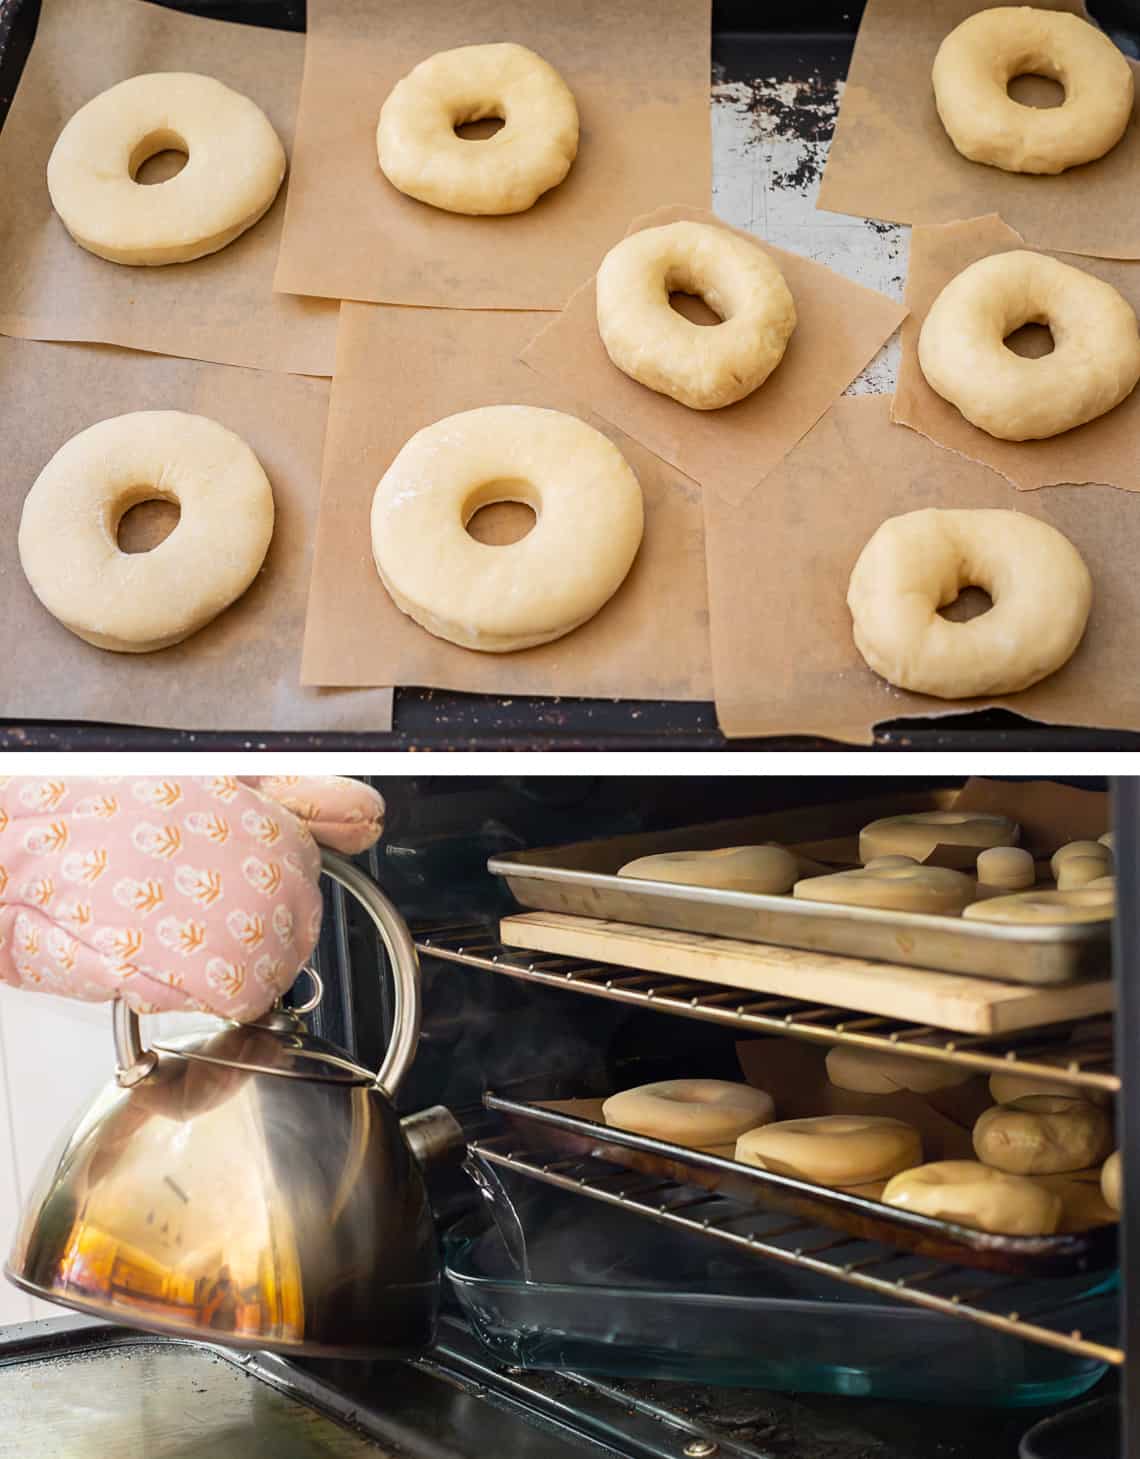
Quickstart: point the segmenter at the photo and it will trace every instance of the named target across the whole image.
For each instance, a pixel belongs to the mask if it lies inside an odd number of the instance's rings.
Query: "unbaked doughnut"
[[[973,903],[963,911],[963,918],[1014,924],[1041,925],[1063,925],[1110,920],[1115,912],[1115,896],[1112,888],[1094,888],[1086,886],[1068,891],[1045,889],[1010,894]]]
[[[878,819],[863,827],[859,836],[860,860],[865,864],[890,854],[901,854],[916,860],[924,859],[940,845],[952,845],[978,849],[1011,846],[1019,840],[1020,827],[1008,817],[987,813],[947,810],[928,810]]]
[[[887,854],[880,856],[876,856],[868,860],[864,864],[867,869],[874,870],[893,867],[910,866],[919,864],[915,857],[901,854]]]
[[[1051,859],[1051,868],[1059,890],[1068,891],[1094,883],[1111,874],[1113,869],[1113,857],[1110,849],[1097,841],[1075,841],[1058,848]]]
[[[885,1204],[976,1229],[1007,1235],[1048,1235],[1056,1232],[1062,1213],[1061,1197],[1024,1176],[1013,1175],[970,1160],[938,1161],[901,1172],[888,1183],[882,1198]]]
[[[992,888],[1004,891],[1024,890],[1032,887],[1036,880],[1036,866],[1032,854],[1023,848],[1012,846],[993,846],[981,852],[977,859],[977,876],[979,887]]]
[[[954,699],[1018,692],[1059,670],[1073,654],[1084,632],[1092,601],[1092,579],[1078,552],[1062,534],[1039,519],[1008,509],[923,509],[885,520],[862,550],[851,576],[847,598],[856,646],[871,669],[895,686],[939,698]],[[992,598],[991,610],[967,622],[954,622],[939,616],[939,608],[953,602],[965,586],[981,586]]]
[[[919,332],[918,361],[928,384],[974,425],[997,439],[1021,441],[1051,437],[1102,416],[1128,396],[1140,378],[1140,331],[1131,305],[1107,282],[1047,255],[1017,249],[983,258],[966,267],[946,285],[931,306]],[[1053,352],[1039,358],[1025,358],[1004,345],[1006,337],[1026,323],[1047,324],[1053,337]]]
[[[1116,1223],[1118,1214],[1105,1199],[1101,1187],[1102,1171],[1095,1169],[1031,1177],[1035,1183],[1058,1195],[1062,1203],[1062,1213],[1057,1230],[1062,1233],[1086,1231],[1093,1227]]]
[[[1079,1086],[1058,1080],[1052,1080],[1015,1073],[995,1072],[989,1076],[988,1086],[990,1095],[997,1105],[1008,1104],[1026,1096],[1043,1095],[1069,1099],[1076,1098],[1103,1105],[1110,1104],[1110,1096],[1107,1091]]]
[[[1100,841],[1080,840],[1066,843],[1054,852],[1050,860],[1050,868],[1055,879],[1059,874],[1061,869],[1066,862],[1075,858],[1086,859],[1090,858],[1098,860],[1110,868],[1113,860],[1111,849]]]
[[[417,65],[395,85],[382,106],[376,137],[380,170],[400,192],[443,210],[468,215],[503,215],[524,211],[565,178],[578,152],[579,120],[575,98],[556,70],[534,52],[519,44],[499,43],[467,46],[437,53]],[[487,118],[501,118],[504,124],[492,137],[473,142],[457,135],[457,126]]]
[[[921,1139],[917,1129],[903,1121],[883,1116],[864,1115],[828,1115],[769,1124],[740,1135],[736,1148],[737,1161],[827,1186],[848,1187],[883,1180],[922,1160]]]
[[[1122,1208],[1122,1163],[1120,1151],[1118,1150],[1112,1153],[1105,1162],[1101,1173],[1101,1191],[1105,1201],[1114,1211],[1120,1212]]]
[[[937,110],[952,143],[966,158],[1010,172],[1052,174],[1101,157],[1117,144],[1128,125],[1133,105],[1133,78],[1127,60],[1108,37],[1076,14],[1024,6],[1001,6],[976,12],[956,27],[941,43],[933,65],[932,80]],[[1007,94],[1011,79],[1027,73],[1053,78],[1065,88],[1064,103],[1051,109],[1021,105]]]
[[[1052,1174],[1084,1169],[1103,1160],[1111,1147],[1112,1124],[1104,1109],[1084,1099],[1049,1095],[1029,1095],[986,1110],[975,1123],[972,1136],[975,1153],[983,1163],[1008,1172],[1023,1175]]]
[[[793,895],[800,899],[921,913],[957,915],[975,897],[975,885],[971,878],[948,868],[915,865],[908,866],[865,867],[801,880],[793,887]]]
[[[99,94],[75,113],[60,133],[47,164],[47,184],[53,207],[74,239],[85,249],[105,259],[128,265],[161,265],[192,260],[219,250],[257,222],[273,203],[285,174],[285,150],[266,116],[253,101],[210,77],[188,73],[160,73],[134,76]],[[147,159],[166,148],[184,151],[188,158],[181,171],[164,183],[148,186],[135,182],[136,172]]]
[[[962,1085],[973,1077],[973,1070],[937,1060],[841,1044],[828,1050],[825,1063],[829,1082],[837,1088],[859,1093],[889,1095],[903,1090],[924,1094]]]
[[[1108,848],[1110,852],[1114,852],[1115,848],[1115,839],[1114,832],[1110,830],[1104,833],[1097,838],[1098,844],[1102,845]]]
[[[403,447],[378,484],[372,503],[371,529],[374,560],[381,579],[397,606],[431,633],[464,647],[490,652],[509,652],[559,639],[595,615],[622,584],[637,554],[643,531],[643,498],[636,476],[614,443],[581,420],[561,412],[520,405],[497,405],[449,416],[416,433]],[[486,546],[467,533],[466,524],[480,507],[501,500],[521,501],[532,507],[538,520],[527,536],[507,546]]]
[[[733,1144],[742,1133],[769,1122],[774,1114],[774,1103],[770,1095],[747,1084],[711,1079],[677,1079],[657,1082],[611,1095],[603,1104],[603,1117],[608,1125],[688,1147],[731,1156]]]
[[[705,851],[683,851],[662,853],[639,858],[621,867],[617,874],[622,877],[708,887],[761,894],[778,894],[788,891],[800,874],[798,860],[791,852],[776,843]]]
[[[681,221],[631,233],[609,251],[596,273],[596,308],[599,333],[612,363],[633,379],[694,409],[709,410],[729,405],[758,389],[780,362],[797,321],[794,300],[781,272],[763,248],[728,229],[705,223]],[[722,320],[717,326],[698,326],[671,308],[669,295],[676,291],[699,295]]]
[[[50,613],[79,637],[100,648],[137,653],[168,647],[196,632],[244,593],[263,564],[273,531],[274,505],[271,486],[252,449],[239,437],[212,419],[174,411],[145,411],[105,419],[69,439],[46,464],[24,501],[17,537],[21,565],[33,591]],[[126,554],[116,545],[119,521],[132,506],[157,497],[178,503],[181,517],[172,532],[150,552]]]

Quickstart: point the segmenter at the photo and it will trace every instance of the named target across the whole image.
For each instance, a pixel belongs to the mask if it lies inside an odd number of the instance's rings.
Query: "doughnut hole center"
[[[533,530],[538,518],[537,496],[531,484],[521,479],[502,478],[485,483],[471,493],[464,505],[463,514],[464,525],[469,535],[484,545],[495,547],[511,545],[523,539]]]
[[[941,606],[938,610],[939,616],[949,621],[960,623],[967,622],[988,612],[993,606],[993,600],[985,590],[977,586],[969,585],[962,588],[954,600]]]
[[[710,288],[702,286],[702,282],[692,276],[687,268],[672,267],[668,271],[664,280],[670,307],[691,323],[701,326],[714,326],[724,322],[726,316]]]
[[[481,141],[489,139],[501,130],[505,124],[505,118],[496,114],[486,116],[475,117],[457,122],[453,129],[456,136],[465,141]]]
[[[1066,98],[1065,88],[1059,77],[1051,75],[1044,71],[1027,70],[1012,77],[1007,85],[1007,95],[1019,105],[1040,109],[1051,109],[1062,105]]]
[[[1029,359],[1038,359],[1052,353],[1055,347],[1055,340],[1049,327],[1045,322],[1031,321],[1018,326],[1005,336],[1003,342],[1005,347],[1021,357]]]
[[[168,181],[181,171],[189,159],[189,146],[180,135],[167,129],[159,129],[147,135],[134,149],[130,159],[129,170],[132,180],[142,185],[155,185]]]
[[[114,535],[119,551],[128,555],[147,553],[159,546],[177,528],[181,515],[180,506],[174,498],[160,493],[149,487],[143,487],[120,507],[118,517],[114,527]]]

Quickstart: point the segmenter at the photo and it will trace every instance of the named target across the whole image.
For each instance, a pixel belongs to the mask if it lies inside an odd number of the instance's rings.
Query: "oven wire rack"
[[[506,948],[489,925],[467,922],[414,929],[414,940],[421,956],[462,964],[521,980],[736,1028],[742,1033],[779,1034],[817,1043],[853,1045],[890,1052],[904,1049],[909,1054],[973,1069],[979,1073],[1012,1072],[1116,1094],[1121,1083],[1113,1068],[1113,1051],[1110,1033],[1074,1044],[1069,1036],[1083,1024],[1071,1022],[1003,1037],[963,1035],[876,1015],[866,1015],[823,1004],[772,996],[758,998],[740,990],[693,980],[593,963],[585,959]],[[1082,1023],[1103,1024],[1101,1017]]]
[[[1042,1303],[1038,1282],[1034,1306],[1027,1308],[1017,1300],[1027,1289],[1017,1278],[979,1283],[978,1274],[945,1262],[923,1265],[921,1258],[774,1212],[766,1213],[697,1188],[641,1175],[596,1159],[573,1156],[551,1158],[549,1153],[520,1148],[516,1136],[506,1135],[471,1142],[471,1151],[488,1162],[543,1183],[614,1206],[733,1249],[809,1271],[886,1298],[955,1316],[1036,1343],[1119,1367],[1124,1361],[1123,1349],[1089,1338],[1071,1322],[1083,1299]]]

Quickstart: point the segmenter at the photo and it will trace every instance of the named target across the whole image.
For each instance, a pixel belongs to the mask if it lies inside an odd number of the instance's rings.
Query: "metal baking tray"
[[[893,1207],[868,1199],[597,1123],[593,1120],[487,1092],[483,1104],[503,1117],[512,1129],[549,1149],[602,1160],[644,1174],[703,1188],[744,1203],[791,1214],[813,1224],[841,1231],[855,1238],[894,1247],[942,1262],[1026,1278],[1069,1275],[1112,1268],[1117,1258],[1117,1225],[1104,1225],[1081,1232],[1035,1237],[995,1235]]]
[[[900,812],[880,802],[851,802],[821,812],[755,817],[649,834],[641,833],[497,855],[488,861],[488,870],[504,879],[515,898],[525,908],[856,957],[998,980],[1044,986],[1109,975],[1112,920],[1058,927],[1020,927],[970,921],[950,916],[909,913],[796,900],[789,894],[773,896],[619,878],[619,867],[640,856],[685,849],[707,849],[775,840],[794,845],[855,830],[877,816]],[[929,793],[920,799],[926,807],[936,803]],[[904,809],[918,809],[917,796]]]

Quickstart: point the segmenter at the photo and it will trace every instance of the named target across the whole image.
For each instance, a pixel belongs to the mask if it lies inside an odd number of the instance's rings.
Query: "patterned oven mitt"
[[[374,843],[383,827],[383,801],[363,783],[331,777],[100,777],[50,778],[0,777],[0,981],[91,1002],[121,997],[138,1013],[195,1009],[242,1022],[260,1017],[292,983],[315,945],[321,918],[319,841],[354,854]]]

